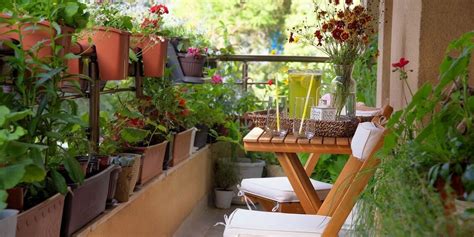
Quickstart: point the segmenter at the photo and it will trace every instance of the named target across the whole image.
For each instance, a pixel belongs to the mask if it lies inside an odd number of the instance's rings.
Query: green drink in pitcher
[[[288,70],[289,96],[289,113],[292,117],[301,119],[302,114],[298,115],[294,114],[298,111],[302,111],[301,108],[296,108],[296,97],[302,97],[306,98],[310,84],[311,80],[313,80],[312,87],[310,93],[310,97],[312,101],[311,105],[308,103],[308,109],[307,107],[305,118],[309,118],[312,105],[318,105],[320,96],[321,76],[322,75],[321,71],[313,70]]]

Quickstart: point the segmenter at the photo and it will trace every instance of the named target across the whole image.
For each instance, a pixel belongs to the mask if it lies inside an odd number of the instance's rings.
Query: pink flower
[[[189,48],[188,48],[187,52],[186,57],[192,57],[197,58],[201,57],[201,52],[199,48],[191,47]]]
[[[218,74],[216,74],[212,76],[211,81],[212,84],[221,84],[223,83],[222,76]]]

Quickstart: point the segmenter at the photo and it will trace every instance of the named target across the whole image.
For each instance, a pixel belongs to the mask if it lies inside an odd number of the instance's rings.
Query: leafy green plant
[[[356,228],[361,235],[396,236],[441,236],[454,233],[462,237],[471,233],[474,227],[469,222],[469,214],[472,218],[473,210],[468,209],[464,215],[454,214],[448,207],[449,200],[458,199],[472,200],[472,175],[474,126],[474,90],[469,87],[468,79],[470,62],[474,48],[474,32],[468,32],[450,44],[440,68],[439,84],[435,86],[426,83],[414,94],[411,101],[404,109],[393,114],[389,121],[388,126],[393,132],[386,137],[381,157],[381,166],[376,174],[377,182],[373,182],[363,195]],[[402,60],[393,65],[401,74],[401,80],[407,80],[405,69],[408,60]],[[458,180],[462,180],[461,189],[459,184]],[[444,191],[447,197],[441,197]]]
[[[221,158],[220,158],[216,160],[214,175],[215,185],[218,189],[229,191],[233,190],[231,188],[235,185],[240,181],[235,163],[227,159]]]
[[[4,9],[11,12],[11,11],[19,13],[21,15],[27,15],[41,19],[45,19],[51,22],[56,22],[56,23],[74,28],[78,30],[85,28],[89,20],[89,13],[85,12],[87,6],[77,0],[39,0],[35,1],[23,0],[18,0],[14,1],[4,1],[0,5],[0,9]]]
[[[16,122],[23,119],[27,116],[32,114],[32,110],[27,110],[16,112],[12,112],[5,106],[0,106],[0,210],[6,207],[7,190],[21,183],[29,183],[43,180],[46,174],[44,168],[38,159],[42,159],[41,151],[45,149],[45,146],[25,143],[18,141],[28,133],[23,127],[17,125]]]

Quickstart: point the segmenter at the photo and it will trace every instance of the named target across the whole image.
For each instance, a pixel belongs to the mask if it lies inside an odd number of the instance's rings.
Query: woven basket
[[[360,122],[360,118],[349,118],[341,115],[341,119],[336,121],[309,120],[306,120],[303,125],[306,130],[310,130],[315,132],[315,136],[322,137],[352,137],[354,134],[357,127]],[[259,127],[265,129],[267,122],[267,116],[259,112],[255,112],[247,114],[246,118],[251,121],[255,127]],[[281,119],[282,128],[288,125],[290,131],[292,131],[293,126],[295,126],[295,119]],[[299,120],[296,120],[296,126],[299,126]],[[274,120],[275,118],[270,117],[269,119]],[[312,126],[309,129],[308,126]]]

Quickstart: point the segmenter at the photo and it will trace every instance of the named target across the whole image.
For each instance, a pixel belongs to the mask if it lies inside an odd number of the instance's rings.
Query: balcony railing
[[[236,84],[241,84],[244,91],[247,91],[249,85],[253,85],[266,84],[265,82],[249,82],[250,77],[248,76],[249,68],[249,63],[254,62],[290,62],[313,63],[324,63],[328,61],[328,57],[304,56],[296,56],[274,55],[220,55],[209,59],[224,62],[242,62],[242,77],[241,81]]]

